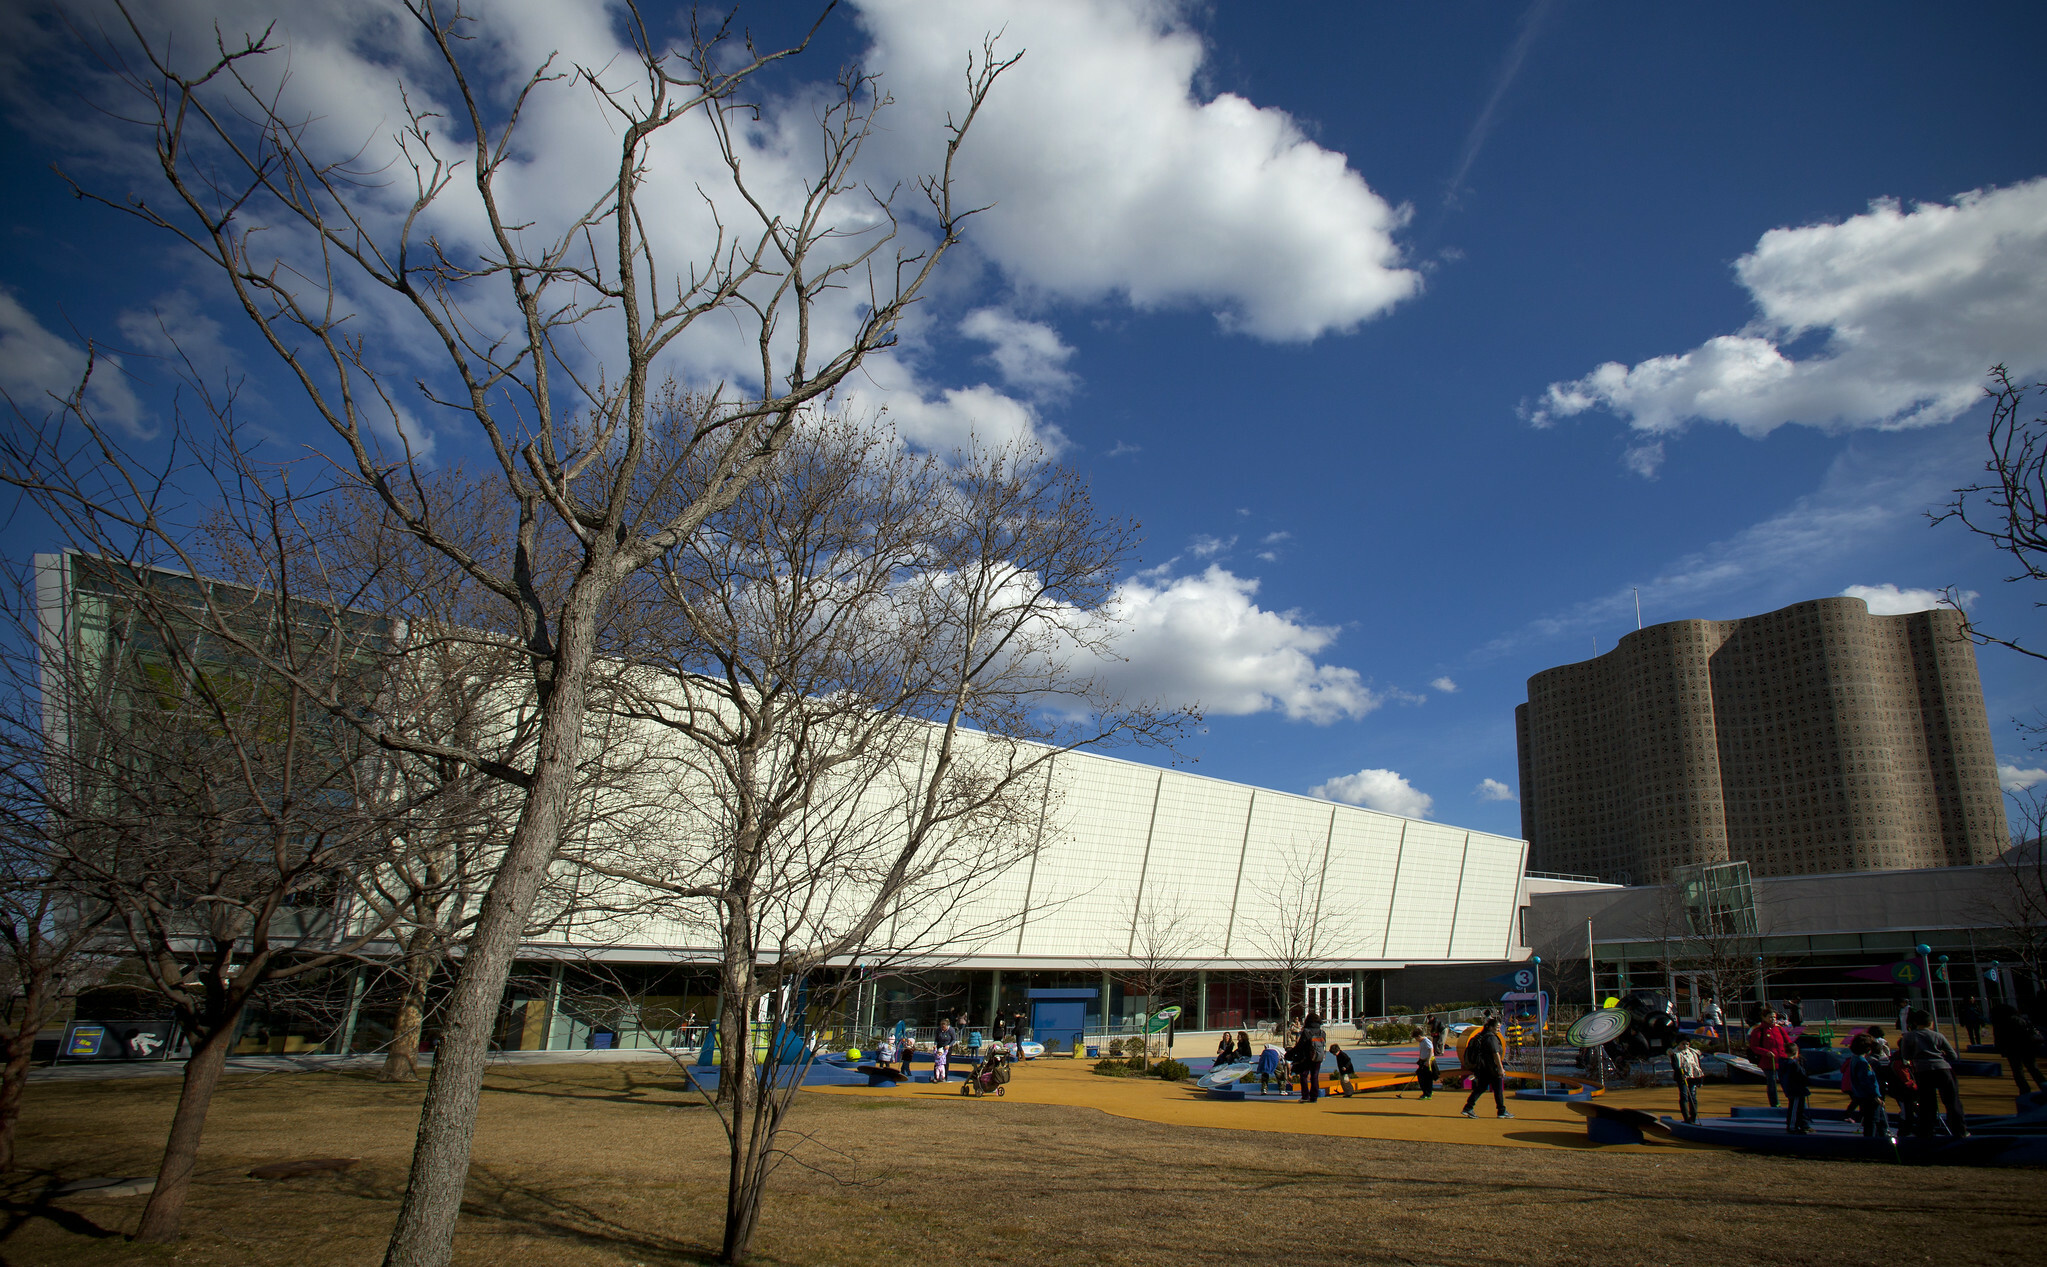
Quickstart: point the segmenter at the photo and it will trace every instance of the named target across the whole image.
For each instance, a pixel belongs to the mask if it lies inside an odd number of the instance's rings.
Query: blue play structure
[[[1760,1106],[1737,1106],[1729,1117],[1704,1119],[1692,1124],[1665,1118],[1670,1134],[1679,1139],[1784,1155],[1852,1159],[1875,1158],[1922,1164],[2008,1166],[2047,1165],[2047,1096],[2038,1093],[2022,1098],[2015,1113],[2007,1116],[1968,1114],[1969,1137],[1901,1137],[1894,1142],[1863,1139],[1860,1125],[1848,1119],[1843,1109],[1811,1109],[1811,1134],[1791,1135],[1785,1129],[1785,1109]]]

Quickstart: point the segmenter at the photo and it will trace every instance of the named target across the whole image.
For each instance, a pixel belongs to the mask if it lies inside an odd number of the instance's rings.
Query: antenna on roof
[[[1634,595],[1638,632],[1642,627],[1642,619],[1639,595],[1639,587],[1631,587]]]

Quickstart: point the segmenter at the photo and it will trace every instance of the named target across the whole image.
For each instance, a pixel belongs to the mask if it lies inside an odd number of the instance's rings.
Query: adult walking
[[[1702,1059],[1693,1048],[1693,1040],[1682,1036],[1667,1054],[1679,1097],[1679,1108],[1685,1123],[1696,1123],[1698,1119],[1697,1089],[1704,1076]]]
[[[1437,1075],[1437,1063],[1435,1042],[1430,1034],[1425,1031],[1418,1035],[1418,1059],[1416,1069],[1416,1079],[1420,1093],[1419,1099],[1426,1100],[1432,1098]]]
[[[1479,1035],[1464,1047],[1462,1062],[1472,1075],[1472,1087],[1461,1116],[1475,1118],[1475,1106],[1483,1093],[1490,1088],[1495,1101],[1497,1118],[1512,1119],[1504,1104],[1504,1047],[1497,1018],[1487,1018]]]
[[[1969,1035],[1969,1042],[1971,1046],[1981,1045],[1981,1031],[1987,1019],[1976,995],[1967,995],[1958,1012],[1958,1019]]]
[[[1301,1103],[1313,1103],[1320,1098],[1320,1072],[1327,1045],[1327,1037],[1319,1016],[1310,1012],[1304,1017],[1299,1035],[1289,1055],[1290,1062],[1299,1080]]]
[[[2043,1080],[2037,1062],[2039,1051],[2038,1038],[2026,1017],[2010,1004],[2001,1002],[1992,1006],[1990,1016],[1993,1044],[2010,1068],[2020,1096],[2025,1096],[2032,1090],[2047,1091],[2047,1080]],[[2030,1071],[2033,1082],[2032,1088],[2028,1088],[2027,1075]]]
[[[1748,1034],[1749,1057],[1764,1074],[1768,1104],[1772,1107],[1779,1107],[1779,1073],[1781,1064],[1794,1054],[1788,1030],[1780,1023],[1774,1010],[1765,1008],[1762,1012],[1759,1022]]]
[[[1913,1009],[1908,1016],[1912,1028],[1899,1042],[1896,1058],[1908,1061],[1917,1085],[1918,1135],[1929,1139],[1934,1133],[1937,1100],[1945,1110],[1949,1133],[1956,1138],[1965,1138],[1968,1134],[1953,1067],[1959,1056],[1946,1036],[1931,1028],[1931,1017],[1924,1009]]]

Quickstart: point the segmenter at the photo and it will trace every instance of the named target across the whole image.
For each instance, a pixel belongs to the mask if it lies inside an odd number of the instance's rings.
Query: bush
[[[1389,1022],[1366,1027],[1365,1038],[1368,1043],[1387,1044],[1397,1044],[1410,1041],[1420,1032],[1417,1026],[1403,1022]]]
[[[1391,1006],[1386,1013],[1390,1016],[1402,1016],[1412,1014],[1413,1009],[1405,1006]]]
[[[1101,1076],[1114,1077],[1127,1077],[1136,1076],[1142,1071],[1132,1066],[1128,1061],[1116,1058],[1110,1058],[1099,1061],[1092,1066],[1092,1072]]]
[[[1168,1081],[1188,1081],[1192,1076],[1191,1071],[1187,1065],[1175,1059],[1168,1058],[1153,1064],[1150,1071],[1152,1075]]]

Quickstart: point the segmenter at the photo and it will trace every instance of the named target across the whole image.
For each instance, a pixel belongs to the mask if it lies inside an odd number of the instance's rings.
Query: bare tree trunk
[[[393,1035],[384,1065],[378,1076],[380,1082],[408,1082],[416,1080],[418,1075],[418,1056],[425,1000],[435,961],[426,949],[433,936],[433,930],[421,928],[413,931],[403,962],[406,987],[397,1015]]]
[[[34,1042],[44,1017],[46,998],[41,981],[32,981],[25,998],[21,1020],[5,1035],[6,1051],[4,1070],[0,1070],[0,1174],[11,1170],[14,1162],[15,1131],[32,1059]]]
[[[751,1018],[755,995],[750,979],[743,979],[738,965],[728,965],[724,987],[726,997],[720,1023],[720,1038],[724,1048],[720,1076],[720,1099],[729,1104],[730,1151],[725,1226],[719,1261],[733,1265],[743,1262],[759,1207],[760,1189],[754,1178],[756,1145],[755,1114],[758,1109],[751,1046]]]
[[[218,1084],[235,1030],[238,1008],[203,1038],[186,1064],[182,1087],[154,1188],[135,1236],[140,1241],[166,1243],[176,1239],[210,1103]]]
[[[539,740],[529,795],[502,864],[481,905],[478,920],[455,983],[427,1091],[407,1188],[384,1262],[387,1267],[444,1267],[449,1261],[470,1162],[477,1109],[492,1035],[510,970],[535,901],[557,847],[576,778],[585,718],[585,697],[594,639],[595,601],[587,590],[572,597],[560,625],[561,649],[552,659],[553,680],[540,683],[547,712]]]

